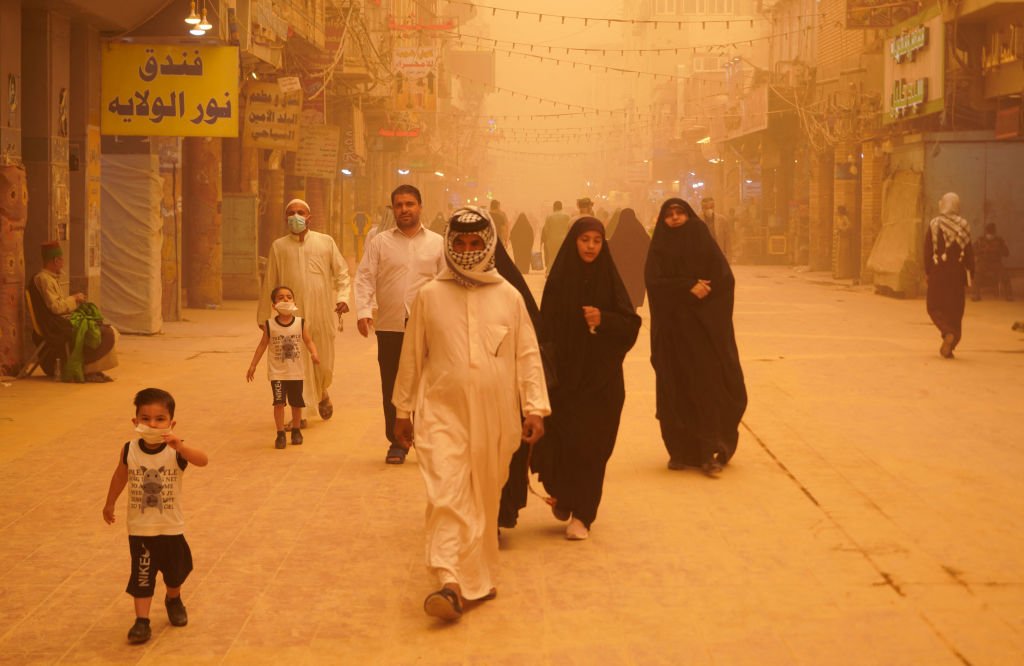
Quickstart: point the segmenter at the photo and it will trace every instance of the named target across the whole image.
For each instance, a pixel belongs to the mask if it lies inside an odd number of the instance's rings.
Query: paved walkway
[[[668,470],[657,427],[646,329],[626,361],[627,403],[600,513],[589,542],[571,543],[538,501],[522,512],[519,528],[504,531],[499,597],[446,627],[422,614],[422,598],[433,586],[423,567],[423,488],[413,453],[404,467],[385,466],[374,343],[349,329],[340,338],[332,421],[313,420],[302,447],[274,450],[269,390],[263,381],[247,386],[244,373],[258,338],[251,303],[231,302],[218,311],[192,310],[157,337],[124,337],[114,384],[73,386],[35,378],[0,388],[0,663],[736,664],[1015,664],[1024,662],[1024,438],[1022,432],[1024,336],[1009,329],[1024,313],[1018,303],[968,303],[965,339],[954,362],[938,358],[939,339],[919,301],[897,301],[781,267],[740,267],[735,321],[751,399],[736,458],[719,480]],[[131,436],[132,395],[150,384],[170,390],[178,400],[177,432],[210,454],[211,465],[185,474],[186,517],[197,568],[183,588],[190,626],[171,628],[159,603],[154,604],[152,641],[140,647],[124,642],[133,614],[124,588],[128,559],[123,522],[107,527],[100,511],[121,444]]]

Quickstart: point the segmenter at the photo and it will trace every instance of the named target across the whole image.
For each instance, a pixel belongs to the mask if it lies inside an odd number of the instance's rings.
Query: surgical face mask
[[[173,431],[170,427],[162,429],[153,428],[143,423],[139,423],[134,430],[140,434],[141,438],[148,444],[155,445],[163,443],[163,435],[169,434]]]
[[[278,312],[282,314],[289,314],[297,311],[298,308],[293,302],[283,301],[274,304],[274,309]]]
[[[307,225],[306,219],[304,216],[295,214],[297,215],[288,216],[287,221],[290,232],[294,234],[299,234],[307,230]]]

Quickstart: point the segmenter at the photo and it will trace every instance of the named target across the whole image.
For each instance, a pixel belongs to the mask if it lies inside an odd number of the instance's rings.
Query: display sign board
[[[239,53],[235,46],[176,45],[105,42],[102,52],[102,79],[101,132],[105,135],[238,137],[238,117]]]
[[[295,163],[295,174],[301,176],[324,178],[333,178],[337,174],[339,155],[341,128],[335,125],[301,125],[300,140]]]
[[[279,149],[292,151],[297,149],[300,137],[300,119],[302,108],[302,92],[282,93],[277,83],[250,82],[245,85],[243,92],[245,107],[245,116],[242,132],[243,144],[258,148]]]
[[[944,88],[944,55],[945,27],[938,7],[934,7],[891,29],[886,41],[884,67],[883,123],[891,123],[941,111],[943,106]]]
[[[397,46],[393,49],[392,68],[394,75],[394,84],[392,100],[394,110],[405,111],[435,111],[437,103],[437,55],[434,47],[414,46]]]

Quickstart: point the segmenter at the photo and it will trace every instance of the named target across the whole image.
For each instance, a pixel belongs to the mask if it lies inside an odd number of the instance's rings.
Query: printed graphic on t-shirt
[[[161,512],[173,509],[175,501],[174,488],[176,477],[180,470],[176,466],[169,469],[164,466],[157,468],[150,468],[143,465],[136,469],[129,468],[130,489],[129,494],[129,510],[136,509],[144,514],[147,510]]]
[[[275,361],[282,362],[294,361],[300,358],[301,333],[287,334],[276,335],[272,337],[271,351]]]

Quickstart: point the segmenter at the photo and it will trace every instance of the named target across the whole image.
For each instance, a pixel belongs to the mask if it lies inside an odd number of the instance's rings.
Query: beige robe
[[[416,450],[427,493],[426,530],[426,564],[441,584],[458,583],[465,599],[485,597],[494,586],[498,560],[497,521],[501,489],[507,479],[510,461],[521,442],[521,413],[545,416],[551,414],[537,340],[520,293],[504,280],[472,289],[461,287],[447,270],[422,288],[414,303],[405,334],[393,398],[399,418],[414,413]]]
[[[312,364],[308,351],[303,344],[304,379],[303,396],[306,407],[315,409],[332,382],[335,357],[335,336],[338,324],[335,309],[337,303],[348,303],[350,296],[350,281],[347,265],[331,235],[308,230],[304,240],[293,234],[277,239],[271,246],[257,313],[257,322],[261,325],[274,314],[271,308],[270,293],[277,286],[285,285],[293,291],[296,304],[317,349],[320,361],[319,365]]]

